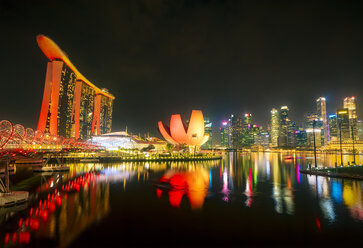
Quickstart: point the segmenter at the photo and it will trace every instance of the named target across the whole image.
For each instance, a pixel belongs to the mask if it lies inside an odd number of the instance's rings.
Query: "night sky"
[[[315,110],[315,99],[320,96],[327,96],[328,113],[332,113],[341,106],[344,97],[353,95],[358,98],[358,118],[363,118],[363,12],[362,1],[194,1],[135,1],[23,1],[9,0],[0,2],[0,72],[1,78],[0,117],[36,129],[43,93],[47,59],[37,45],[35,38],[37,34],[45,34],[56,42],[85,77],[101,88],[107,88],[116,97],[113,110],[113,131],[123,130],[126,126],[134,133],[147,133],[157,135],[157,120],[169,122],[170,114],[183,113],[186,120],[193,109],[201,109],[205,116],[209,116],[216,127],[231,114],[241,114],[251,112],[256,123],[266,127],[271,107],[290,106],[292,119],[301,122],[306,112]]]

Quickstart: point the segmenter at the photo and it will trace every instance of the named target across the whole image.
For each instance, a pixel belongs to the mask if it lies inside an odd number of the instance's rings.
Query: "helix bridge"
[[[33,129],[25,127],[19,124],[14,124],[6,120],[2,120],[0,123],[0,174],[5,174],[5,184],[0,178],[0,192],[9,192],[9,170],[11,169],[11,165],[18,161],[24,160],[33,161],[40,161],[40,167],[45,167],[50,159],[54,158],[59,166],[55,168],[70,168],[62,167],[62,157],[68,153],[82,153],[99,151],[104,148],[90,141],[78,140],[71,138],[66,138],[59,136],[55,136],[48,133],[44,133],[39,130],[34,131]]]

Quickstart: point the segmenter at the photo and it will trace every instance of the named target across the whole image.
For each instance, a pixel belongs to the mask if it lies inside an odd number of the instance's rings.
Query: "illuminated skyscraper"
[[[347,97],[344,99],[343,106],[346,109],[348,109],[349,117],[350,134],[350,138],[352,138],[352,133],[351,129],[353,128],[353,133],[356,140],[357,134],[357,123],[356,104],[356,100],[354,96],[351,97]]]
[[[100,119],[99,117],[100,123],[100,134],[112,132],[111,131],[112,121],[112,115],[113,99],[110,98],[103,95],[98,95],[101,97],[101,101],[100,108],[101,108],[100,113]],[[105,89],[101,89],[105,92],[109,92]]]
[[[248,113],[247,112],[244,116],[243,123],[243,128],[246,129],[250,129],[252,126],[252,114]]]
[[[206,117],[205,116],[204,121],[205,126],[204,133],[209,135],[209,139],[208,140],[202,147],[202,148],[211,149],[212,147],[212,123],[208,117]]]
[[[358,134],[357,139],[359,140],[363,140],[363,124],[362,120],[358,120],[357,123],[357,130]]]
[[[356,100],[354,96],[350,97],[346,97],[344,100],[344,104],[343,107],[348,109],[349,113],[349,119],[357,119],[356,110]]]
[[[321,143],[322,145],[327,144],[323,134],[325,133],[324,130],[324,122],[322,117],[319,116],[321,115],[312,112],[305,114],[305,120],[304,127],[307,131],[307,129],[312,129],[312,128],[321,130],[319,137],[321,137]]]
[[[220,138],[220,146],[224,148],[229,148],[229,126],[227,121],[223,121],[225,122],[222,122],[222,126],[219,130]]]
[[[314,132],[315,134],[315,146],[317,147],[321,147],[322,144],[321,143],[322,138],[321,137],[321,129],[316,129],[308,128],[310,129],[306,129],[307,139],[307,146],[311,148],[315,147],[314,146]]]
[[[250,147],[254,142],[254,133],[255,131],[252,124],[252,116],[250,113],[246,113],[243,118],[243,128],[241,134],[241,146],[244,147]],[[256,127],[256,128],[258,129],[257,125]]]
[[[233,115],[231,115],[230,121],[230,125],[231,143],[231,147],[235,149],[240,148],[241,148],[241,138],[243,123],[242,117],[238,117]]]
[[[271,111],[271,118],[270,122],[271,134],[270,133],[271,141],[271,146],[274,147],[278,147],[279,128],[280,124],[279,117],[279,113],[277,109],[273,108]]]
[[[342,141],[346,141],[350,139],[350,131],[349,114],[349,110],[346,108],[342,108],[344,109],[337,109],[337,124],[338,130],[337,128],[338,137],[339,139],[341,134],[341,137]]]
[[[254,137],[253,142],[254,140],[254,145],[261,146],[265,148],[268,148],[269,146],[270,134],[269,136],[268,132],[261,130],[262,131],[258,133],[254,133]]]
[[[294,131],[295,133],[296,127],[295,122],[291,121],[288,116],[289,114],[289,108],[286,106],[282,106],[280,110],[280,121],[279,134],[278,143],[279,147],[286,148],[291,148],[295,146],[295,139],[294,141],[295,136]]]
[[[327,117],[326,110],[326,99],[325,97],[321,97],[316,100],[317,106],[317,112],[319,120],[322,119],[323,124],[322,128],[323,132],[323,144],[327,144],[327,141],[329,141],[329,133]]]
[[[314,121],[317,122],[319,122],[319,115],[315,113],[311,112],[310,112],[305,115],[304,129],[313,128]],[[315,124],[315,128],[321,128],[323,124],[322,120],[321,123],[317,123]]]
[[[77,81],[77,84],[80,84],[82,89],[81,90],[80,112],[79,123],[79,137],[82,139],[86,139],[91,136],[92,136],[92,126],[94,110],[95,91],[93,88],[86,84],[81,81]]]
[[[280,123],[279,136],[278,141],[279,147],[287,147],[289,146],[289,142],[288,138],[289,134],[289,129],[290,121],[288,117],[288,113],[289,109],[287,106],[282,106],[280,110]]]
[[[338,132],[337,115],[335,114],[331,115],[329,115],[329,127],[330,141],[337,141],[338,139]]]
[[[307,135],[306,131],[301,128],[297,130],[296,129],[294,133],[295,135],[295,144],[297,148],[305,148],[307,145]]]
[[[43,98],[40,116],[37,129],[58,136],[62,136],[66,138],[87,139],[92,135],[99,135],[111,131],[112,117],[112,106],[114,98],[106,89],[99,89],[84,77],[71,62],[62,50],[51,40],[47,36],[39,35],[37,38],[38,45],[49,60],[47,68]]]

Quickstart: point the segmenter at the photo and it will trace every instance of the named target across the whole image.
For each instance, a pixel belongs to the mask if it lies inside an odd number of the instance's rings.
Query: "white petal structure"
[[[183,122],[180,114],[176,114],[171,116],[170,125],[170,129],[160,121],[158,123],[158,127],[161,134],[165,139],[168,142],[172,144],[184,144],[192,146],[200,146],[204,144],[209,139],[208,135],[204,134],[204,120],[203,116],[202,111],[198,110],[193,110],[190,118],[189,125],[187,128]]]

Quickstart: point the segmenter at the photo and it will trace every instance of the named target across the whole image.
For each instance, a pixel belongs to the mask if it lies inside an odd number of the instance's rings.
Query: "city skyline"
[[[2,31],[0,67],[1,83],[0,114],[0,247],[282,247],[309,247],[334,246],[363,247],[363,74],[363,1],[283,0],[108,0],[98,1],[76,0],[0,0],[0,27]]]
[[[135,133],[157,133],[156,121],[168,118],[171,113],[187,114],[193,109],[201,109],[214,124],[231,113],[252,112],[257,123],[267,123],[270,108],[286,105],[290,107],[293,119],[300,122],[298,113],[304,113],[313,108],[315,103],[310,100],[324,95],[328,99],[327,112],[330,113],[338,107],[333,104],[346,96],[356,95],[358,106],[362,106],[362,97],[356,92],[363,92],[362,78],[363,56],[360,7],[360,3],[343,3],[338,6],[317,1],[313,3],[299,2],[284,3],[284,10],[271,3],[262,7],[256,3],[230,2],[194,2],[182,1],[178,3],[157,1],[148,2],[138,1],[125,1],[112,5],[97,3],[86,5],[81,2],[75,2],[77,13],[69,2],[32,4],[25,1],[3,1],[1,5],[1,27],[8,37],[0,41],[1,47],[6,47],[2,52],[1,71],[4,92],[17,92],[17,98],[6,94],[0,101],[1,106],[12,106],[11,110],[1,107],[0,115],[35,129],[43,91],[46,58],[39,51],[35,39],[36,34],[42,33],[51,37],[68,53],[70,58],[85,75],[109,90],[115,95],[113,122],[113,130],[123,130],[126,126]],[[312,10],[321,12],[321,16],[304,15]],[[52,8],[52,21],[43,13]],[[94,13],[92,20],[88,18],[89,13]],[[155,106],[159,107],[155,115]]]
[[[327,101],[326,97],[320,97],[315,100],[316,104],[315,108],[304,114],[304,121],[298,122],[291,118],[291,114],[289,106],[282,106],[278,109],[272,108],[270,112],[270,120],[264,125],[257,125],[254,120],[252,113],[237,114],[233,114],[225,121],[219,122],[219,128],[218,132],[219,140],[214,140],[213,145],[218,148],[240,149],[242,148],[265,149],[310,149],[313,147],[329,150],[336,149],[338,145],[341,149],[343,143],[354,148],[354,143],[361,145],[363,138],[363,129],[362,122],[357,115],[358,110],[355,96],[348,96],[341,100],[342,104],[332,113],[326,113]]]

